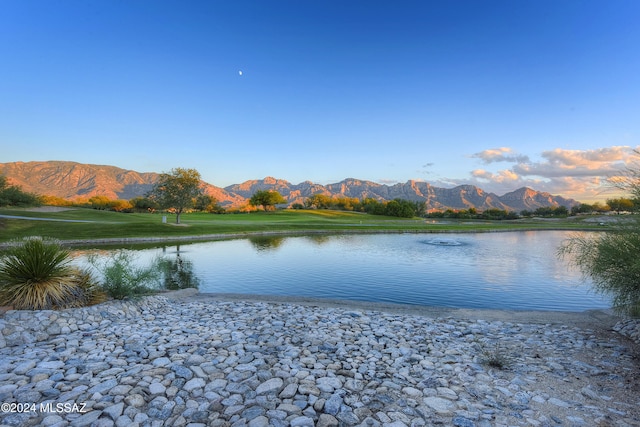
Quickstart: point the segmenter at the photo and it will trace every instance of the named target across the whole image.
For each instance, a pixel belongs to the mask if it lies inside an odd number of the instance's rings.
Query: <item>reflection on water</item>
[[[266,251],[276,249],[282,245],[286,237],[280,236],[252,236],[247,239],[254,247],[258,251]]]
[[[159,265],[162,271],[162,280],[163,288],[169,290],[174,290],[190,288],[199,288],[199,280],[194,271],[193,262],[183,257],[179,253],[173,258],[164,257],[159,260]]]
[[[158,265],[162,272],[161,279],[161,286],[167,290],[175,290],[191,288],[199,288],[200,280],[195,273],[193,261],[184,256],[185,251],[181,249],[181,245],[177,244],[174,251],[170,250],[166,247],[162,247],[162,252],[158,258]],[[143,253],[141,250],[139,253]]]
[[[311,235],[305,236],[306,239],[312,242],[320,245],[329,242],[330,240],[335,238],[335,236],[328,235],[324,234],[315,234]]]
[[[567,262],[556,258],[556,248],[570,233],[554,231],[500,233],[424,235],[407,234],[355,235],[256,238],[191,244],[187,245],[191,272],[200,279],[200,292],[288,295],[455,307],[578,311],[611,306],[607,300],[590,291],[590,283],[584,283],[579,272],[570,270]],[[162,249],[145,249],[139,255],[150,258],[162,253]],[[454,242],[456,244],[424,244],[429,241]],[[184,267],[184,251],[180,251]]]

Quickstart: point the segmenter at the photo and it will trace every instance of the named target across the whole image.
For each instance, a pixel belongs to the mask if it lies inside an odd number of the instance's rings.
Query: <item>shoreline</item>
[[[196,289],[184,289],[158,294],[167,296],[171,300],[178,302],[199,302],[204,303],[223,302],[241,302],[262,303],[317,308],[368,311],[372,311],[405,316],[418,316],[431,319],[451,319],[472,322],[484,321],[491,322],[506,322],[522,324],[572,327],[591,330],[600,336],[607,336],[617,334],[629,341],[634,353],[640,358],[640,318],[634,318],[618,314],[612,309],[591,309],[577,312],[565,311],[463,308],[453,307],[431,306],[336,299],[312,297],[227,293],[201,293]]]
[[[395,230],[339,229],[282,230],[217,233],[202,235],[167,236],[155,237],[100,238],[84,239],[56,239],[64,246],[113,246],[125,244],[137,244],[197,242],[228,240],[248,238],[256,236],[285,236],[293,237],[309,235],[331,235],[354,234],[454,234],[495,233],[547,231],[601,232],[606,230],[591,228],[568,228],[549,227],[535,228],[502,229],[447,230],[405,230],[399,229]],[[0,242],[0,249],[8,248],[16,244],[12,241]]]
[[[175,301],[194,302],[257,302],[279,304],[286,304],[324,308],[336,308],[348,310],[377,311],[393,314],[420,316],[430,318],[452,318],[468,321],[484,320],[489,321],[505,321],[518,323],[567,325],[604,330],[609,330],[625,318],[616,314],[610,309],[595,309],[578,312],[495,309],[460,308],[452,307],[425,306],[406,304],[375,302],[311,297],[228,293],[202,293],[195,289],[183,289],[159,294]]]

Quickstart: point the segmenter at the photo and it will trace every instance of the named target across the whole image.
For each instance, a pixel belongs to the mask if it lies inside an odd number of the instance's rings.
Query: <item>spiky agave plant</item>
[[[69,265],[70,261],[70,253],[56,241],[37,237],[31,237],[25,239],[17,245],[9,249],[0,261],[0,305],[9,305],[16,309],[34,310],[43,309],[57,309],[80,306],[101,299],[88,273]]]

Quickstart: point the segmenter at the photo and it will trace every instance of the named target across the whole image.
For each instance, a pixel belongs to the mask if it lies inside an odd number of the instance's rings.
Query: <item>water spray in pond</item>
[[[461,246],[464,244],[463,243],[454,239],[446,238],[435,238],[437,239],[432,239],[424,242],[424,243],[432,245],[443,246]]]

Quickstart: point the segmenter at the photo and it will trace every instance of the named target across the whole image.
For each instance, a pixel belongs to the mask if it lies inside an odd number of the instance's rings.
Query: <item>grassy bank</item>
[[[536,219],[507,221],[452,220],[438,221],[427,219],[405,219],[339,211],[315,210],[286,210],[274,212],[256,212],[248,214],[218,215],[203,213],[182,214],[180,226],[175,224],[175,216],[167,215],[167,223],[162,222],[163,214],[129,214],[78,208],[56,212],[20,209],[0,209],[0,215],[27,217],[31,219],[0,218],[0,243],[27,236],[40,235],[64,240],[147,239],[162,239],[203,238],[214,235],[227,235],[232,236],[257,233],[280,232],[286,233],[327,232],[460,232],[556,229],[603,229],[595,223],[589,223],[580,218],[573,218],[549,220]]]

